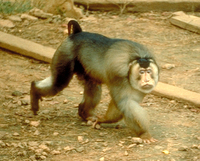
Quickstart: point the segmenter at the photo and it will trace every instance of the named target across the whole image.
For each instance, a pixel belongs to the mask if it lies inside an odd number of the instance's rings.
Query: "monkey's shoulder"
[[[140,57],[144,58],[149,57],[153,57],[152,53],[143,45],[137,42],[126,39],[112,38],[107,37],[103,35],[97,33],[85,32],[78,32],[80,33],[72,34],[67,38],[67,39],[73,42],[74,47],[79,49],[83,51],[87,49],[88,52],[88,49],[91,53],[94,49],[93,55],[95,55],[95,53],[102,53],[104,56],[107,52],[105,51],[111,50],[113,51],[111,55],[115,56],[120,55],[121,55],[124,53],[129,53],[130,57],[132,54],[134,58],[130,58],[133,59],[135,59],[135,57]],[[86,52],[82,52],[85,54],[86,54]]]

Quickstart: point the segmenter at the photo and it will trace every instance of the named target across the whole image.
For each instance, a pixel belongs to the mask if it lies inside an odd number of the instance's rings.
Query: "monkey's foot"
[[[35,82],[33,81],[31,84],[30,96],[31,108],[32,112],[33,110],[34,115],[37,115],[37,111],[39,110],[39,100],[42,100],[41,96],[38,94],[37,95],[37,90],[35,86]]]
[[[151,143],[158,141],[159,140],[157,140],[152,137],[151,136],[149,133],[142,133],[144,134],[140,135],[140,137],[143,141],[143,142],[148,144]]]
[[[87,121],[96,122],[98,120],[98,116],[94,115],[90,116],[86,118]]]
[[[93,128],[97,129],[100,129],[100,124],[97,123],[98,119],[98,116],[90,116],[92,117],[88,117],[87,120],[87,125],[89,125],[90,127],[90,124]]]
[[[101,127],[101,125],[97,122],[99,121],[97,121],[92,124],[94,125],[92,125],[94,129],[100,129]]]

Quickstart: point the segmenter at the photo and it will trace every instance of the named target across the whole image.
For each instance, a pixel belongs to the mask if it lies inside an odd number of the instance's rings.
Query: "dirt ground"
[[[158,140],[158,142],[147,144],[134,144],[132,137],[135,137],[122,121],[118,124],[108,125],[104,124],[100,129],[94,129],[81,120],[77,114],[77,107],[82,98],[82,94],[83,89],[75,78],[66,89],[53,98],[47,98],[40,102],[40,110],[38,116],[34,116],[30,110],[29,96],[30,82],[34,80],[40,80],[49,76],[49,64],[25,57],[0,49],[0,102],[1,106],[0,111],[0,160],[5,161],[15,160],[16,161],[26,160],[69,161],[73,160],[90,161],[124,161],[141,160],[152,161],[156,160],[177,161],[181,160],[196,161],[200,160],[200,109],[189,104],[178,100],[171,100],[150,94],[146,96],[142,104],[149,114],[150,118],[151,130],[152,136]],[[111,37],[128,39],[139,42],[146,45],[154,52],[161,67],[161,69],[160,81],[196,92],[200,92],[200,40],[199,35],[176,27],[170,24],[168,20],[171,13],[146,13],[124,14],[120,16],[118,14],[94,12],[87,17],[79,21],[84,31],[95,32]],[[50,47],[57,48],[62,40],[66,37],[63,33],[66,20],[51,22],[41,19],[34,22],[27,21],[19,22],[15,22],[16,27],[12,29],[0,28],[0,30]],[[101,102],[97,109],[97,113],[104,113],[106,109],[110,99],[108,91],[104,86]],[[162,68],[165,64],[172,64],[176,66],[171,69],[166,69]]]

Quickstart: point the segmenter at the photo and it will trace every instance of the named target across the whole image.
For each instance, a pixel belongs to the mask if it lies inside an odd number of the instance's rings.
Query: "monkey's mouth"
[[[148,89],[153,88],[153,85],[149,84],[146,84],[141,87],[144,89]]]

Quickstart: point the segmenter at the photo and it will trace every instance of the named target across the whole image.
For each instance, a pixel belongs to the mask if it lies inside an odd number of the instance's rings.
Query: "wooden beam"
[[[186,90],[185,89],[174,86],[159,82],[158,84],[152,93],[156,95],[166,97],[172,99],[180,100],[188,102],[198,107],[200,107],[200,94],[198,93]]]
[[[50,63],[52,58],[55,51],[56,50],[49,47],[46,47],[42,45],[35,43],[31,41],[20,38],[16,36],[5,33],[4,32],[0,32],[0,47],[12,51],[16,53],[21,54],[28,57],[35,58],[35,59]]]
[[[192,15],[188,15],[181,11],[177,12],[176,11],[170,19],[170,22],[174,25],[175,25],[179,27],[190,31],[195,32],[200,34],[200,18]]]
[[[177,11],[194,12],[199,10],[200,1],[198,0],[74,0],[74,3],[78,5],[81,5],[90,10],[112,11],[115,10],[119,11],[120,9],[124,8],[124,11],[133,12],[145,12],[156,11],[160,12],[167,11]]]

